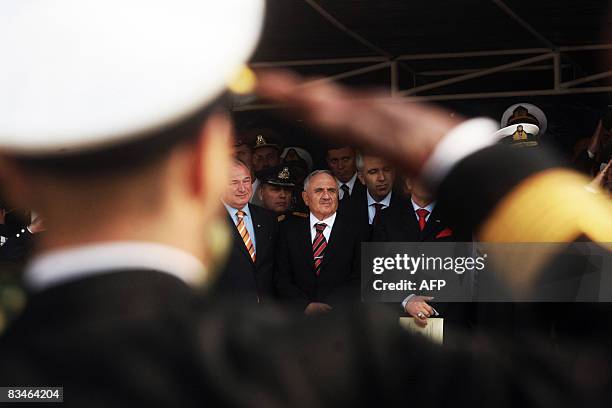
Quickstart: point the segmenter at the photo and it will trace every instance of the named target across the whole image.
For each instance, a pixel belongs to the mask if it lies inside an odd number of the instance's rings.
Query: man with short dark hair
[[[262,171],[258,173],[261,180],[261,185],[259,188],[259,194],[263,207],[274,212],[279,216],[287,213],[292,210],[293,198],[294,191],[298,177],[303,173],[300,169],[290,165],[280,165]]]
[[[351,212],[353,218],[360,223],[365,232],[367,238],[369,239],[371,235],[373,227],[377,224],[383,211],[397,204],[401,199],[401,194],[397,191],[393,191],[396,177],[396,173],[395,169],[390,162],[381,157],[358,153],[356,161],[359,179],[365,186],[364,190],[357,191],[353,194],[353,198],[344,210]]]

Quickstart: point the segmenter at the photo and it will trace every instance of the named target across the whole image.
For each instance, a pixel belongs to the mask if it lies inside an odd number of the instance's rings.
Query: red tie
[[[430,213],[429,211],[423,208],[421,208],[415,211],[418,217],[419,226],[421,231],[425,230],[426,222],[426,218]]]
[[[327,225],[324,223],[316,223],[315,226],[316,232],[315,237],[313,243],[313,248],[314,264],[315,268],[316,276],[319,276],[322,262],[325,250],[327,244],[323,231]]]

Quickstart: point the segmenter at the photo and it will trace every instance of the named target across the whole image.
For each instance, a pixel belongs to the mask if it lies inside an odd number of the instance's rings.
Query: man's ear
[[[363,175],[361,171],[358,171],[357,173],[359,181],[364,185],[365,185],[365,181]]]
[[[232,129],[231,123],[227,115],[220,113],[215,113],[210,116],[204,124],[198,137],[192,169],[192,192],[199,195],[207,203],[212,202],[218,202],[225,190],[232,162],[232,151],[231,147]]]
[[[309,207],[309,201],[307,193],[304,191],[302,191],[302,198],[305,204],[305,205]]]
[[[255,193],[256,193],[260,201],[263,202],[263,186],[261,185],[259,185]]]

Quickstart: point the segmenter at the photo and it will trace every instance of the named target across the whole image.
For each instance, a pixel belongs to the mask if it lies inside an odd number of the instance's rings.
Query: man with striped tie
[[[236,160],[232,167],[228,184],[222,199],[228,214],[228,222],[232,229],[233,242],[231,251],[228,261],[220,275],[216,284],[217,290],[224,294],[243,297],[254,300],[260,303],[273,297],[274,258],[273,253],[278,233],[278,224],[273,212],[249,203],[252,192],[251,174],[249,168],[243,163]]]
[[[308,215],[302,216],[296,215],[288,217],[280,224],[279,243],[277,251],[277,273],[276,286],[280,296],[297,307],[307,315],[312,315],[325,313],[340,305],[359,301],[359,254],[362,231],[351,224],[351,219],[338,210],[338,187],[335,179],[329,171],[317,170],[310,174],[304,182],[303,198],[310,211]]]

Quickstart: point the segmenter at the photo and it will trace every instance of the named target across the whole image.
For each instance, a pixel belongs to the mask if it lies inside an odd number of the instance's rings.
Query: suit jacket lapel
[[[303,249],[302,253],[303,253],[306,264],[309,265],[312,270],[312,275],[314,275],[314,256],[312,250],[312,242],[310,228],[310,223],[309,218],[304,218],[299,226],[299,232],[297,236],[299,248]]]
[[[342,233],[344,226],[344,217],[337,214],[334,224],[332,228],[331,232],[325,252],[321,267],[322,268],[326,265],[337,251],[335,249],[339,244],[339,242],[343,235]]]
[[[259,216],[258,210],[253,206],[249,204],[249,207],[252,218],[253,228],[255,232],[256,254],[256,258],[255,265],[259,264],[261,258],[262,259],[267,246],[268,232],[268,227],[262,220]]]
[[[414,209],[410,200],[401,212],[402,219],[401,226],[404,231],[404,240],[407,242],[412,242],[419,241],[421,231],[420,230]]]
[[[441,222],[439,216],[440,215],[436,204],[433,210],[427,221],[425,228],[421,233],[421,240],[426,240],[435,238],[435,236],[439,231],[441,226]]]

